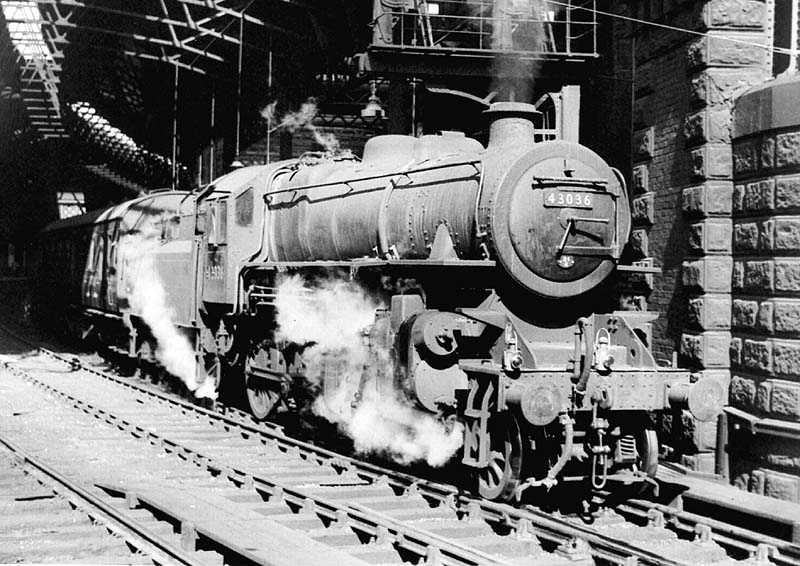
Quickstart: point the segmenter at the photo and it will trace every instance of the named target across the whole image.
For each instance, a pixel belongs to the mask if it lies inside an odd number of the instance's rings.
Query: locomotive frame
[[[241,168],[194,193],[157,192],[104,211],[48,225],[41,237],[41,296],[52,296],[67,274],[64,316],[73,331],[96,336],[125,355],[150,362],[157,346],[143,319],[130,302],[130,276],[116,249],[124,235],[155,231],[158,245],[150,254],[163,283],[177,326],[193,343],[198,374],[210,374],[218,386],[237,379],[245,389],[254,416],[265,419],[303,373],[302,344],[286,345],[274,340],[274,296],[277,276],[288,271],[307,275],[338,270],[374,290],[411,281],[411,291],[385,293],[388,305],[369,330],[369,341],[392,351],[396,372],[381,378],[400,385],[411,404],[443,420],[455,418],[465,426],[461,463],[475,474],[477,491],[490,500],[520,499],[526,490],[577,479],[599,489],[611,481],[647,483],[658,466],[658,441],[646,413],[687,408],[699,419],[712,419],[721,409],[724,392],[714,380],[694,380],[687,371],[657,365],[646,343],[653,314],[638,312],[595,312],[598,290],[618,264],[630,227],[630,209],[622,177],[587,147],[562,141],[534,142],[531,105],[496,102],[487,113],[491,122],[488,147],[457,133],[421,137],[380,136],[368,142],[361,162],[349,155],[310,155],[272,165]],[[54,244],[61,239],[71,243],[67,256]]]

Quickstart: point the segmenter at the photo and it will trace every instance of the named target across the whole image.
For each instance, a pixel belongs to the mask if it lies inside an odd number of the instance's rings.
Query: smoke
[[[196,379],[197,364],[194,349],[188,338],[177,327],[174,322],[174,311],[169,305],[166,291],[157,271],[154,259],[159,243],[158,236],[153,228],[137,233],[127,234],[120,239],[120,252],[123,263],[123,275],[126,279],[130,313],[141,317],[149,328],[157,343],[156,358],[169,373],[181,379],[189,390],[198,398],[215,399],[217,394],[215,385],[209,376],[205,376],[201,384]]]
[[[328,152],[335,153],[340,151],[340,144],[336,136],[331,133],[321,132],[317,126],[312,123],[318,112],[318,106],[315,98],[310,97],[301,105],[300,109],[295,112],[285,114],[276,126],[271,126],[276,120],[276,113],[277,101],[274,101],[261,110],[261,115],[267,122],[271,132],[281,128],[285,129],[290,132],[294,132],[300,129],[305,129],[311,132],[314,137],[316,142],[320,145]]]
[[[499,100],[529,102],[533,92],[533,82],[539,63],[531,57],[523,57],[517,52],[530,52],[553,51],[557,49],[554,43],[553,26],[557,26],[558,15],[564,7],[545,0],[482,0],[470,4],[472,16],[477,18],[492,30],[491,39],[492,49],[498,52],[493,63],[494,80],[491,88],[499,94]]]
[[[261,116],[268,123],[268,127],[272,128],[272,124],[276,121],[276,113],[277,101],[273,101],[263,108],[260,112]]]
[[[368,342],[368,331],[375,320],[376,309],[380,307],[355,285],[341,280],[330,279],[313,286],[296,276],[285,278],[278,283],[276,294],[277,322],[277,339],[309,345],[302,353],[308,381],[319,392],[312,408],[317,414],[338,425],[341,430],[353,439],[355,449],[360,452],[384,454],[403,464],[422,460],[433,466],[443,466],[462,445],[463,429],[459,423],[449,429],[433,415],[418,409],[395,387],[389,350]]]

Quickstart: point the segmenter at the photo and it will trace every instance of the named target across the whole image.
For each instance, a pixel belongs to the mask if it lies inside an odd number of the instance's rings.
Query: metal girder
[[[74,44],[86,49],[105,51],[143,60],[154,61],[202,75],[219,70],[241,47],[241,35],[227,31],[230,27],[239,32],[239,22],[263,27],[272,31],[300,36],[292,30],[286,30],[246,13],[252,3],[248,0],[139,0],[121,3],[117,0],[1,0],[0,6],[0,59],[7,70],[16,67],[16,78],[9,74],[9,93],[19,93],[28,125],[44,139],[65,133],[62,117],[62,103],[59,90],[65,47]]]
[[[129,2],[114,0],[0,0],[0,63],[14,72],[3,78],[9,96],[17,92],[29,128],[45,139],[69,135],[77,140],[86,135],[76,118],[74,104],[67,104],[59,91],[64,60],[93,51],[107,52],[138,59],[158,62],[195,73],[225,76],[241,59],[242,49],[268,52],[264,31],[293,40],[314,41],[315,33],[321,44],[325,34],[319,26],[331,28],[324,10],[308,0],[136,0]],[[161,170],[162,158],[144,150],[133,152],[118,140],[104,138],[101,132],[92,134],[92,143],[110,156],[112,162],[150,171]],[[76,50],[67,49],[71,44]]]
[[[81,29],[100,34],[115,36],[139,42],[151,44],[162,47],[174,47],[175,49],[196,55],[218,62],[224,62],[224,58],[211,52],[186,45],[175,36],[169,39],[153,37],[137,33],[121,31],[113,29],[74,23],[66,21],[48,21],[44,20],[41,25],[44,29],[52,28],[57,31],[61,31],[65,28],[69,30]],[[63,43],[71,43],[66,34],[62,33],[60,36]],[[166,25],[169,29],[172,26]],[[172,29],[174,35],[174,27]]]

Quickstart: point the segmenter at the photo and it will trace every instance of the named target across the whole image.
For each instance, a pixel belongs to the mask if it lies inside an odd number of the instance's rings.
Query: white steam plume
[[[326,151],[334,153],[340,151],[340,144],[336,136],[331,133],[321,132],[318,127],[313,124],[313,120],[317,116],[318,110],[316,99],[310,97],[303,103],[298,111],[286,114],[283,117],[276,126],[270,128],[270,132],[283,128],[291,132],[304,128],[310,131],[314,136],[316,142],[323,147]],[[261,115],[270,125],[276,121],[275,117],[277,102],[274,101],[261,110]]]
[[[522,58],[515,52],[524,51],[549,51],[555,47],[550,45],[553,34],[549,26],[554,25],[563,7],[559,4],[543,0],[482,0],[469,3],[472,17],[478,18],[471,25],[488,25],[492,30],[491,42],[492,48],[498,52],[493,64],[494,79],[492,89],[500,94],[501,99],[524,102],[529,102],[533,91],[532,85],[539,63],[530,58]]]
[[[463,429],[460,422],[449,429],[433,415],[418,409],[394,387],[389,351],[367,343],[365,332],[374,322],[377,305],[361,290],[350,283],[339,280],[329,280],[312,287],[298,277],[287,277],[278,283],[276,294],[278,332],[276,338],[301,344],[312,344],[302,352],[308,380],[322,390],[313,407],[317,414],[335,423],[352,438],[357,452],[385,454],[403,464],[422,460],[433,466],[443,466],[463,444]]]
[[[194,349],[188,338],[178,330],[174,322],[174,310],[168,305],[167,294],[154,263],[154,256],[159,244],[157,235],[152,230],[124,235],[119,242],[121,258],[124,264],[123,274],[126,279],[130,313],[141,316],[157,342],[156,358],[169,373],[181,379],[189,390],[198,398],[206,398],[215,399],[217,394],[213,380],[208,375],[199,385],[196,376],[197,366]]]

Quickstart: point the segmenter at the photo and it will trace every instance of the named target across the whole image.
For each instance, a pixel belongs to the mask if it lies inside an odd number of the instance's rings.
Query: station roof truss
[[[0,86],[0,97],[20,102],[30,130],[41,139],[69,138],[72,133],[70,125],[75,109],[74,101],[63,100],[61,84],[64,61],[72,47],[78,47],[81,53],[95,52],[107,57],[127,56],[145,61],[154,61],[196,74],[214,76],[236,65],[243,48],[264,50],[257,40],[267,33],[249,34],[251,41],[242,41],[242,29],[253,26],[268,32],[299,38],[309,33],[298,29],[300,21],[306,22],[316,8],[305,0],[138,0],[131,2],[112,0],[0,0]],[[123,146],[130,147],[130,143],[116,129],[107,129]]]

